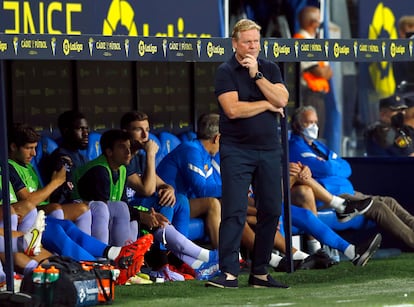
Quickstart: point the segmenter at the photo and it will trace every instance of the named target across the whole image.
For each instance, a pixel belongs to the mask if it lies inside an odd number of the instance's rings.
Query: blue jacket
[[[188,198],[221,197],[221,184],[220,169],[218,157],[214,157],[209,154],[199,140],[192,140],[194,141],[185,142],[176,147],[175,149],[164,157],[157,168],[157,174],[167,183],[171,185],[175,188],[177,193],[181,193],[187,196]]]
[[[354,189],[349,179],[348,179],[352,172],[351,168],[348,162],[326,147],[323,143],[316,141],[313,142],[318,150],[322,152],[322,154],[317,153],[317,151],[308,144],[302,136],[292,134],[292,135],[289,141],[289,158],[290,162],[300,162],[304,165],[307,165],[310,169],[314,178],[321,184],[331,193],[335,195],[339,195],[345,193],[354,194]]]

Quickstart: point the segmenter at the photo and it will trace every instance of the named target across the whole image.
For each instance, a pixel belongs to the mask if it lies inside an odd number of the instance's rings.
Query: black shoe
[[[310,269],[325,269],[329,268],[335,264],[336,264],[336,262],[332,260],[325,250],[321,248],[321,249],[317,250],[316,253],[313,254],[307,257],[303,262],[299,269],[309,270]]]
[[[352,258],[352,263],[356,266],[365,266],[366,264],[380,246],[382,239],[381,233],[377,233],[374,237],[363,243],[359,246],[356,246],[356,255],[353,260]]]
[[[362,215],[367,212],[372,205],[373,201],[371,197],[360,200],[352,200],[346,199],[344,203],[345,207],[346,205],[344,212],[342,213],[337,212],[336,214],[339,221],[340,222],[346,222],[358,215]]]
[[[249,277],[248,284],[253,287],[256,288],[289,288],[289,286],[283,284],[275,280],[268,274],[267,276],[267,280],[262,280],[258,278],[254,277],[254,275],[250,275]]]
[[[237,289],[238,287],[238,281],[237,277],[235,280],[230,280],[226,279],[226,274],[223,273],[216,277],[212,279],[207,281],[205,284],[206,287],[212,286],[213,287],[222,288]]]
[[[289,265],[286,256],[284,256],[280,261],[277,267],[274,267],[274,271],[279,272],[287,272],[288,267]],[[303,264],[304,260],[293,260],[293,264],[294,270],[295,271]]]

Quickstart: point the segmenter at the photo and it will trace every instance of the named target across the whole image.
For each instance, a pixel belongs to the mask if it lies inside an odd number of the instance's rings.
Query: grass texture
[[[398,256],[384,259],[373,259],[364,267],[355,267],[348,261],[342,261],[337,265],[325,270],[300,270],[293,273],[271,273],[274,278],[289,285],[290,289],[255,289],[247,286],[248,274],[240,274],[239,279],[239,289],[226,289],[206,288],[203,281],[168,282],[161,284],[120,286],[116,287],[114,306],[250,306],[364,306],[388,306],[403,307],[414,306],[414,253],[403,253]]]

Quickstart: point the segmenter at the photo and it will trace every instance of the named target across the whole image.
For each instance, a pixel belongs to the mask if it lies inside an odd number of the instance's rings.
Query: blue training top
[[[173,186],[176,190],[176,192],[186,195],[188,198],[221,197],[221,183],[219,162],[207,152],[199,140],[192,140],[194,141],[184,142],[178,146],[166,156],[163,159],[157,168],[157,174],[167,183]]]
[[[326,188],[331,193],[335,195],[346,194],[354,194],[354,189],[349,179],[348,179],[352,172],[349,163],[334,152],[330,150],[322,143],[318,141],[313,141],[314,146],[316,146],[316,149],[311,147],[302,136],[292,134],[292,135],[289,141],[289,160],[292,162],[300,162],[304,165],[307,165],[310,169],[314,178]]]

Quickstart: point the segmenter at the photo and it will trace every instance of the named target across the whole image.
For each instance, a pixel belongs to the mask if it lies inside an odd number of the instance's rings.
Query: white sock
[[[109,260],[115,260],[119,255],[121,251],[122,247],[112,246],[111,246],[108,251],[108,255],[107,256]]]
[[[342,213],[344,212],[346,206],[344,205],[345,199],[342,198],[337,196],[333,196],[331,202],[330,201],[330,206],[336,210],[337,212]]]
[[[355,246],[351,244],[345,249],[344,254],[344,255],[350,259],[350,260],[354,259],[356,255]]]
[[[200,268],[200,267],[204,262],[200,260],[195,260],[191,265],[191,266],[193,269],[197,269]]]
[[[208,262],[210,257],[209,258],[210,254],[210,250],[208,250],[204,248],[202,248],[199,255],[198,255],[197,259],[205,262]]]
[[[298,250],[292,255],[293,260],[303,260],[305,259],[310,255],[302,251]]]
[[[317,253],[315,252],[321,248],[321,246],[320,242],[315,239],[310,239],[312,240],[307,240],[307,242],[308,252],[311,254]]]
[[[282,258],[282,257],[274,253],[271,253],[271,258],[269,262],[269,265],[275,268],[278,266]]]

